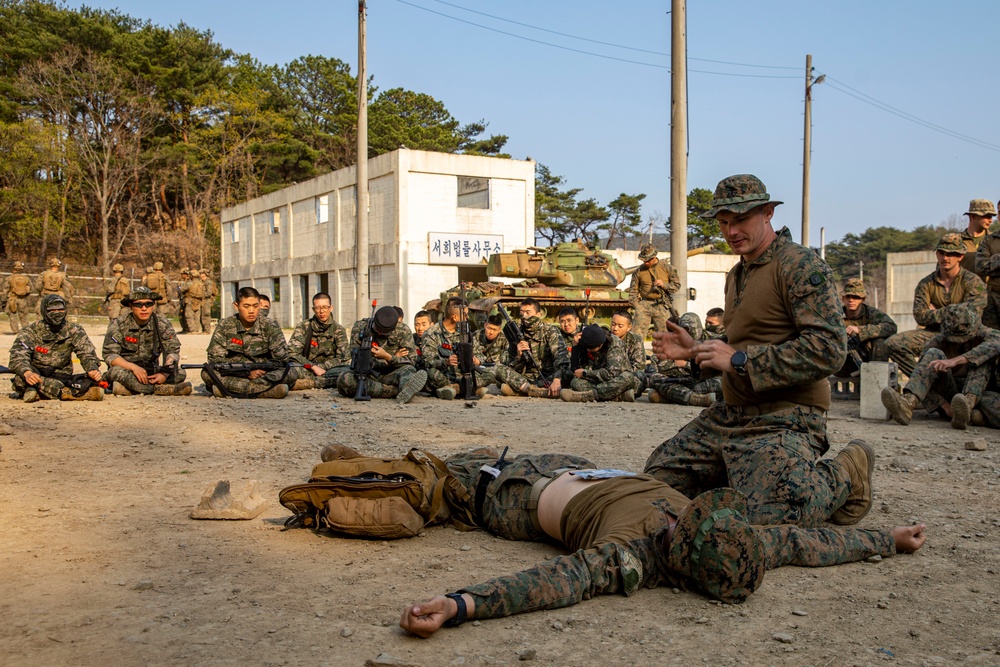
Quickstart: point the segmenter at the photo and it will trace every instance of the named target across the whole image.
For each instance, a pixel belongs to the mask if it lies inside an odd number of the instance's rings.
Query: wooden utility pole
[[[674,306],[679,313],[687,313],[687,94],[686,71],[686,0],[672,0],[671,25],[671,186],[670,194],[671,246],[670,262],[678,273],[681,285],[674,297]]]
[[[368,187],[368,165],[367,78],[366,55],[366,0],[359,0],[358,7],[358,115],[357,138],[356,187],[356,239],[357,249],[356,272],[357,285],[356,320],[370,315],[369,294]]]
[[[809,217],[810,195],[810,169],[811,147],[811,98],[812,76],[812,55],[807,53],[806,60],[805,93],[804,129],[803,173],[802,186],[801,244],[809,248]]]

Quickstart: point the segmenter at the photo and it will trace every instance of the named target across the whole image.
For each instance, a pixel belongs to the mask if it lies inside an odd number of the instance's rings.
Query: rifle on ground
[[[512,319],[506,309],[502,304],[497,304],[497,308],[505,320],[505,324],[503,328],[503,332],[511,346],[511,353],[512,357],[516,356],[516,347],[520,342],[526,340],[520,328]],[[528,367],[536,369],[545,387],[551,387],[551,381],[544,374],[540,365],[538,364],[529,348],[521,353]]]
[[[351,372],[355,375],[357,382],[357,388],[354,401],[370,401],[371,397],[367,391],[366,382],[372,371],[373,359],[372,349],[374,341],[374,322],[377,300],[372,300],[372,312],[367,325],[360,333],[358,344],[352,351]]]
[[[179,368],[188,369],[203,368],[214,384],[225,397],[246,398],[253,398],[269,390],[279,384],[284,384],[289,373],[293,367],[310,367],[290,361],[236,362],[209,362],[202,364],[181,364]],[[253,371],[260,371],[271,372],[284,369],[284,372],[281,377],[266,388],[256,392],[250,393],[235,392],[228,389],[222,384],[221,376],[248,378]]]
[[[472,334],[466,313],[465,294],[464,283],[460,282],[460,318],[459,327],[460,340],[455,346],[455,352],[458,358],[458,369],[460,373],[460,390],[465,400],[474,400],[478,399],[476,392],[475,366],[473,352]]]

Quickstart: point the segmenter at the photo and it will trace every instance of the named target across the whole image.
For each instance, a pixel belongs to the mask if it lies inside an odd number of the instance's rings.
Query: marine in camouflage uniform
[[[24,266],[22,262],[15,261],[12,269],[12,273],[0,283],[0,300],[4,309],[8,315],[11,332],[15,334],[23,327],[28,326],[28,313],[27,298],[30,294],[32,289],[31,281],[23,272]]]
[[[647,357],[644,339],[632,330],[632,316],[623,310],[613,314],[611,322],[611,333],[622,341],[630,368],[639,383],[634,392],[636,397],[640,397],[648,386],[648,379],[653,370]]]
[[[486,324],[474,336],[474,354],[480,365],[477,371],[477,382],[479,387],[486,387],[497,382],[498,367],[505,364],[508,359],[510,345],[502,331],[503,322],[500,314],[488,318]]]
[[[890,359],[896,363],[900,370],[908,376],[912,375],[916,360],[922,353],[924,346],[940,329],[942,312],[945,306],[965,302],[973,303],[981,316],[987,304],[986,286],[977,275],[956,265],[964,257],[965,247],[958,233],[948,233],[943,236],[935,248],[938,265],[935,271],[918,282],[914,292],[913,314],[917,324],[925,328],[900,332],[890,337],[887,342]],[[948,273],[955,270],[951,267],[957,267],[957,274],[946,283]]]
[[[421,339],[421,355],[428,378],[426,387],[431,391],[436,393],[439,398],[453,399],[459,391],[453,385],[457,386],[459,382],[458,366],[451,363],[451,357],[457,358],[456,349],[462,338],[460,332],[461,306],[456,303],[447,305],[445,316],[437,323],[424,333]]]
[[[212,335],[207,351],[208,362],[229,363],[284,362],[292,361],[284,336],[279,326],[270,319],[257,317],[259,298],[255,289],[244,287],[239,290],[236,305],[239,312],[221,320]],[[286,368],[268,372],[254,379],[235,375],[224,375],[219,378],[227,393],[265,398],[283,398],[298,376],[298,368]],[[218,396],[223,395],[207,371],[202,369],[201,376],[206,386]],[[252,321],[243,322],[244,310],[252,313]]]
[[[859,374],[861,363],[873,361],[887,361],[890,356],[886,340],[897,332],[897,326],[893,319],[882,311],[864,303],[867,294],[862,278],[853,278],[846,281],[844,289],[841,293],[841,298],[844,305],[844,324],[848,334],[848,357],[843,367],[835,374],[839,377],[848,377]]]
[[[651,388],[649,399],[651,403],[660,403],[707,407],[722,393],[722,376],[718,372],[707,369],[702,369],[692,360],[681,364],[674,360],[666,359],[657,364],[657,373],[651,376],[649,381]],[[709,340],[715,337],[706,333],[696,313],[686,313],[678,319],[678,325],[685,329],[695,341]]]
[[[730,489],[711,492],[692,501],[672,488],[647,476],[615,471],[623,476],[591,483],[568,502],[562,514],[559,539],[570,552],[523,571],[457,590],[472,597],[476,607],[469,620],[502,617],[524,612],[566,607],[602,594],[632,594],[643,588],[678,586],[695,589],[730,603],[741,602],[761,584],[764,571],[785,565],[824,566],[857,561],[874,555],[889,556],[896,553],[895,539],[890,531],[828,528],[805,529],[790,525],[755,527],[744,522],[745,499]],[[593,463],[575,456],[554,454],[518,456],[509,462],[495,459],[495,451],[478,450],[449,458],[445,464],[481,507],[478,522],[493,534],[510,540],[541,540],[549,538],[533,516],[541,486],[570,469],[594,469]],[[668,527],[673,519],[678,523],[671,541],[668,537]]]
[[[97,385],[90,386],[85,393],[74,395],[68,385],[78,380],[73,374],[73,354],[77,356],[90,381],[87,385],[100,381],[100,361],[89,338],[81,326],[66,320],[67,307],[65,298],[60,295],[50,294],[41,299],[42,319],[21,329],[16,336],[10,352],[9,367],[15,374],[12,380],[13,390],[26,402],[33,402],[40,398],[69,400],[76,399],[103,400],[105,390]],[[30,386],[25,377],[28,372],[42,376],[37,384]]]
[[[123,273],[124,267],[120,264],[113,265],[113,276],[107,283],[105,287],[106,291],[106,300],[108,316],[110,321],[114,321],[121,315],[122,305],[122,300],[129,296],[130,288],[129,281],[123,277]]]
[[[201,300],[200,321],[202,331],[207,332],[211,330],[211,310],[219,291],[218,285],[209,279],[209,273],[207,269],[202,268],[199,275],[203,285],[204,295]]]
[[[1000,230],[987,235],[980,244],[976,254],[975,273],[988,284],[988,302],[983,315],[983,321],[986,326],[996,329],[1000,329]]]
[[[496,380],[505,384],[515,392],[538,397],[548,396],[550,392],[541,390],[547,379],[560,390],[570,375],[570,362],[565,343],[558,329],[543,322],[535,310],[535,314],[528,317],[522,317],[520,327],[525,340],[528,344],[531,355],[538,367],[531,365],[527,360],[527,355],[511,350],[507,364],[496,366]]]
[[[186,267],[182,267],[180,271],[180,278],[176,284],[176,290],[178,301],[178,317],[181,328],[180,334],[186,334],[191,332],[188,322],[187,309],[187,293],[191,284],[190,270]]]
[[[317,295],[312,299],[315,312],[313,317],[296,325],[289,342],[291,358],[300,363],[323,370],[323,374],[316,374],[314,370],[308,369],[301,372],[293,389],[328,388],[335,388],[340,374],[350,369],[350,349],[346,329],[333,319],[330,300]]]
[[[160,296],[157,302],[158,309],[162,315],[168,314],[171,308],[169,297],[173,290],[169,278],[163,271],[164,265],[162,261],[156,261],[153,266],[153,271],[142,278],[142,285],[148,288],[152,291]]]
[[[114,394],[119,395],[187,395],[191,393],[191,383],[186,382],[186,371],[179,367],[180,345],[175,332],[167,317],[157,315],[154,310],[133,306],[137,303],[157,302],[159,295],[144,287],[138,287],[126,296],[123,304],[130,310],[108,324],[101,353],[108,367],[106,379],[114,384]],[[159,374],[163,375],[162,382],[155,383],[148,380]]]
[[[775,233],[770,224],[775,205],[760,179],[745,173],[722,180],[716,188],[711,209],[701,216],[708,219],[719,215],[724,234],[742,260],[730,270],[726,280],[725,324],[730,341],[687,342],[675,333],[658,334],[654,349],[661,358],[687,359],[693,357],[692,347],[711,354],[723,376],[723,400],[718,400],[649,455],[644,471],[692,498],[709,489],[730,486],[747,496],[750,522],[769,524],[789,523],[812,527],[830,518],[838,523],[854,523],[862,517],[850,514],[852,496],[863,491],[861,480],[851,478],[870,466],[870,458],[850,446],[833,459],[813,461],[827,451],[826,414],[830,401],[829,376],[842,366],[846,353],[846,333],[842,321],[842,310],[829,266],[809,249],[793,242],[787,227]],[[738,234],[728,234],[732,224]]]
[[[581,337],[572,359],[573,375],[569,388],[561,391],[562,400],[570,402],[606,401],[618,399],[630,402],[634,399],[634,392],[638,389],[639,383],[629,364],[622,341],[616,336],[608,334],[597,324],[584,327]]]
[[[960,235],[966,252],[961,262],[962,268],[977,274],[977,257],[978,249],[989,233],[989,229],[997,213],[996,209],[992,201],[987,199],[972,199],[969,204],[969,209],[964,215],[969,218],[967,227]]]
[[[67,303],[67,307],[73,296],[74,290],[73,286],[69,281],[65,272],[59,270],[62,265],[60,260],[56,258],[49,259],[49,269],[41,273],[34,286],[40,297],[38,306],[41,313],[41,302],[45,295],[56,294],[65,297]]]
[[[414,365],[416,354],[412,332],[404,322],[400,321],[397,313],[392,307],[384,306],[375,312],[375,325],[373,329],[373,349],[377,348],[389,355],[390,359],[379,358],[373,351],[372,371],[366,379],[365,387],[369,396],[373,398],[403,398],[402,403],[408,402],[427,382],[427,371],[417,371]],[[338,390],[344,397],[355,397],[359,380],[352,369],[340,374],[337,385]],[[352,359],[371,318],[364,318],[353,325],[349,340],[351,347]]]
[[[901,396],[893,389],[886,386],[882,393],[882,401],[894,419],[902,425],[908,424],[914,408],[920,405],[930,413],[939,412],[952,418],[952,427],[965,430],[971,419],[971,413],[987,387],[1000,355],[1000,332],[984,326],[973,303],[951,304],[942,310],[942,330],[929,341]]]
[[[641,248],[638,257],[644,263],[633,273],[629,289],[630,304],[634,311],[634,331],[644,340],[651,321],[655,331],[666,331],[666,321],[677,314],[673,307],[673,295],[680,287],[679,275],[670,264],[658,260],[656,247],[648,243]]]

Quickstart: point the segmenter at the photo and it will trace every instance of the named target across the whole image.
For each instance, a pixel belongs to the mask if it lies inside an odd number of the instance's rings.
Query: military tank
[[[588,247],[580,239],[544,248],[536,247],[491,255],[485,267],[489,278],[519,278],[524,280],[510,284],[503,282],[475,282],[453,287],[441,293],[441,298],[427,303],[424,309],[439,312],[449,298],[460,296],[463,287],[471,311],[485,314],[497,304],[515,311],[524,298],[532,297],[539,301],[543,309],[542,318],[554,319],[560,309],[567,306],[575,308],[581,317],[592,323],[610,324],[612,313],[629,308],[629,291],[616,288],[630,273],[610,254]]]

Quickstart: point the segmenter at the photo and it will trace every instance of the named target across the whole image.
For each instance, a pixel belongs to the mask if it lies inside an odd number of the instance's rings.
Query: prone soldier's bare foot
[[[894,540],[897,553],[912,553],[919,549],[926,541],[927,536],[926,531],[926,525],[921,523],[909,526],[898,526],[890,530]]]

